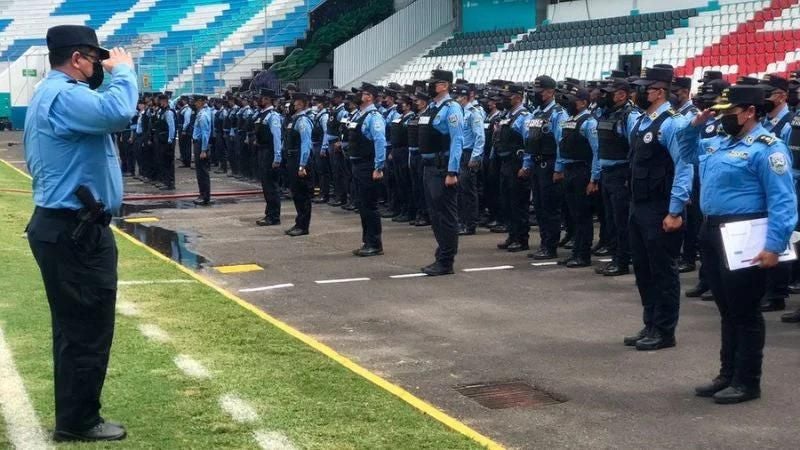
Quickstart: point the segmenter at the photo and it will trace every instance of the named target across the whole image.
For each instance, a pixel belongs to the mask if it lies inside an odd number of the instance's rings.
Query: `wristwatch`
[[[448,171],[447,174],[449,176],[458,176],[458,173],[456,172],[452,172]]]

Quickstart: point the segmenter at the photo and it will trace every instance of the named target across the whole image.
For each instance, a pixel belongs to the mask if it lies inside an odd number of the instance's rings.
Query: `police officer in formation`
[[[210,109],[207,106],[208,97],[202,95],[197,95],[194,98],[197,117],[192,136],[195,165],[199,193],[199,197],[193,202],[200,206],[209,206],[211,202],[210,171],[211,164],[210,159],[210,143],[212,132],[212,121]]]
[[[282,123],[281,116],[274,107],[273,101],[276,97],[276,93],[270,89],[263,89],[259,90],[260,98],[260,108],[255,119],[255,136],[259,161],[260,179],[266,206],[263,218],[256,221],[258,226],[272,226],[281,224],[280,218],[281,204],[279,180],[280,175],[279,170],[282,160],[281,150],[282,146]]]
[[[283,145],[286,158],[286,164],[289,186],[297,214],[294,226],[284,232],[289,236],[295,237],[309,234],[311,217],[313,188],[313,164],[312,141],[313,116],[309,106],[309,95],[297,92],[292,94],[293,112],[291,118],[287,120],[283,135],[284,141]]]

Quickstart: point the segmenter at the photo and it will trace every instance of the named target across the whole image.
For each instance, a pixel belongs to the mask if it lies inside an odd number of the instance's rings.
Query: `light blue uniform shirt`
[[[439,132],[450,136],[450,142],[448,168],[448,172],[458,173],[460,166],[460,160],[463,147],[463,110],[458,103],[451,101],[445,106],[441,108],[431,122],[432,126]],[[437,108],[443,105],[446,101],[451,99],[450,94],[445,94],[443,97],[430,104],[429,108]],[[422,154],[422,158],[433,159],[435,155]]]
[[[176,135],[175,118],[175,114],[172,109],[168,109],[165,113],[166,120],[168,128],[168,142],[169,144],[173,143],[174,139]]]
[[[784,104],[775,117],[771,119],[769,117],[765,117],[762,122],[762,125],[764,129],[785,142],[788,142],[791,132],[791,120],[788,120],[780,130],[775,129],[779,122],[787,115],[791,114],[788,105]]]
[[[470,158],[471,161],[478,161],[482,160],[485,142],[484,117],[481,109],[472,103],[463,108],[464,118],[464,127],[463,131],[464,149],[471,149],[472,151]]]
[[[229,133],[232,137],[237,135],[237,126],[238,124],[237,119],[240,107],[236,104],[234,107],[229,109],[228,114],[230,117],[231,127]]]
[[[37,206],[48,208],[77,210],[84,207],[74,194],[79,186],[86,186],[97,199],[103,202],[112,214],[116,214],[121,206],[123,190],[122,177],[112,133],[126,129],[131,117],[135,114],[138,95],[137,76],[131,67],[121,64],[115,67],[107,89],[101,93],[91,90],[84,82],[77,82],[59,70],[52,70],[36,89],[27,110],[24,133],[24,142],[26,163],[32,177],[33,199]]]
[[[192,112],[191,108],[189,106],[185,106],[181,111],[182,117],[183,117],[182,132],[186,133],[191,122],[191,118]]]
[[[700,127],[687,127],[683,132],[682,140],[685,144],[681,152],[686,160],[695,159],[699,161],[699,172],[701,179],[701,209],[704,214],[716,216],[756,213],[768,213],[767,236],[764,250],[780,254],[785,250],[797,222],[797,200],[791,170],[791,160],[786,145],[760,125],[756,125],[742,140],[728,136],[700,139]]]
[[[212,122],[209,108],[206,106],[199,111],[198,110],[193,133],[193,139],[200,141],[202,152],[207,152],[212,130]]]
[[[138,118],[136,125],[135,130],[136,135],[140,135],[143,134],[143,123],[145,119],[145,115],[144,111],[140,111],[136,113]]]
[[[556,142],[557,150],[560,143],[560,131],[561,123],[567,120],[567,113],[561,108],[555,108],[556,104],[555,99],[552,99],[544,108],[538,107],[532,113],[534,116],[540,112],[546,112],[550,111],[550,126]],[[533,166],[533,160],[532,155],[526,152],[523,158],[523,169],[530,170]],[[527,141],[529,134],[529,126],[528,121],[533,120],[531,116],[527,116],[524,126],[523,140]]]
[[[282,121],[280,116],[273,106],[270,106],[263,111],[268,111],[268,114],[265,116],[264,121],[270,129],[273,139],[273,143],[274,157],[273,162],[278,163],[282,163],[282,154],[281,150],[282,146]]]
[[[682,214],[691,194],[694,171],[690,162],[681,157],[681,151],[685,144],[680,138],[681,132],[690,124],[684,116],[680,115],[667,118],[662,124],[657,137],[661,145],[668,149],[674,164],[674,177],[671,192],[671,198],[669,208],[669,214]],[[630,134],[629,141],[634,139],[636,124],[639,117],[643,116],[638,129],[643,130],[650,126],[660,115],[670,109],[669,102],[662,104],[652,115],[645,115],[644,111],[640,116],[628,118],[628,129]]]
[[[687,101],[687,102],[676,109],[676,111],[683,115],[691,123],[697,115],[696,110],[693,110],[692,107],[693,105],[691,101]]]
[[[329,112],[326,110],[322,110],[316,114],[314,118],[314,123],[319,122],[322,129],[322,136],[320,144],[320,150],[321,154],[327,154],[327,144],[326,146],[327,138],[327,124],[329,117]]]
[[[367,115],[361,129],[363,135],[369,140],[373,142],[374,148],[374,170],[383,170],[386,157],[386,124],[383,117],[374,105],[369,105],[367,108],[359,112],[358,115],[354,121],[358,120],[362,115]],[[359,158],[350,158],[354,160]]]
[[[312,119],[309,115],[310,107],[304,110],[294,114],[292,117],[297,119],[294,126],[295,126],[300,135],[300,155],[299,166],[306,166],[310,156],[312,144],[311,139],[312,130],[313,126]]]
[[[600,169],[598,152],[599,144],[597,134],[597,121],[589,110],[587,109],[575,115],[574,119],[578,119],[585,115],[589,115],[591,117],[584,121],[579,132],[583,136],[588,140],[593,154],[591,165],[591,181],[597,181],[600,177]],[[572,163],[581,161],[561,157],[561,151],[560,142],[563,136],[562,127],[563,121],[556,132],[556,138],[559,143],[557,147],[557,157],[554,170],[556,172],[563,172],[565,164]]]
[[[636,108],[631,108],[628,113],[628,116],[619,121],[616,125],[616,132],[621,136],[630,136],[628,129],[629,124],[631,119],[636,120],[642,113],[640,109]],[[600,158],[599,162],[601,170],[607,168],[616,167],[614,166],[628,164],[629,160],[626,159],[622,160],[609,160]]]

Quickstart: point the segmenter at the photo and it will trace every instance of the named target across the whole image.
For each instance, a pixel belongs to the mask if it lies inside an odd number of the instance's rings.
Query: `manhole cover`
[[[538,389],[523,381],[517,380],[512,381],[492,382],[479,383],[455,386],[454,389],[463,395],[474,400],[483,406],[490,409],[500,409],[516,407],[542,407],[562,403],[566,400],[561,400],[546,392]]]

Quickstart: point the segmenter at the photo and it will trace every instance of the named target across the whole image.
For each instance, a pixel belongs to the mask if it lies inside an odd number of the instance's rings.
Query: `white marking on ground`
[[[176,284],[195,283],[195,280],[179,279],[165,279],[163,280],[128,280],[118,281],[118,286],[133,286],[144,285],[167,284]]]
[[[515,266],[508,265],[505,265],[501,266],[485,267],[471,268],[463,269],[463,272],[468,272],[489,271],[504,270],[513,269],[514,267]]]
[[[11,160],[6,162],[13,164],[26,164],[26,161],[20,160]]]
[[[428,275],[424,273],[411,273],[409,274],[393,275],[389,278],[396,279],[413,278],[420,277],[424,277]]]
[[[340,279],[318,280],[315,281],[316,284],[325,284],[346,283],[350,282],[369,281],[370,279],[371,278],[364,277],[360,278],[354,278]]]
[[[153,324],[140,324],[138,327],[139,331],[147,338],[153,341],[161,343],[165,343],[171,341],[171,338],[167,332],[162,329],[157,325]]]
[[[140,316],[141,312],[135,304],[125,301],[118,301],[116,307],[117,311],[121,314],[125,316],[132,317]]]
[[[249,292],[256,292],[275,289],[287,288],[294,287],[294,284],[290,283],[286,283],[284,284],[280,284],[253,288],[239,289],[239,291],[244,293]]]
[[[551,261],[547,262],[536,262],[530,264],[533,266],[544,266],[555,265],[559,264],[555,261]]]
[[[231,416],[233,420],[239,423],[247,423],[257,421],[259,417],[254,407],[248,402],[233,394],[226,394],[220,397],[220,405],[223,410]]]
[[[600,259],[597,261],[602,262],[611,262],[612,260],[612,258],[602,258],[604,259]]]
[[[206,379],[211,378],[211,375],[207,368],[198,361],[187,355],[179,355],[174,358],[174,362],[179,369],[187,376],[191,378],[202,379]]]
[[[263,430],[257,430],[253,432],[256,441],[261,448],[265,450],[294,450],[297,448],[291,442],[287,436],[279,432]]]
[[[11,448],[24,449],[46,449],[50,447],[41,428],[21,378],[15,366],[11,351],[6,342],[2,328],[0,328],[0,381],[0,409],[5,422],[7,438],[11,441]]]

